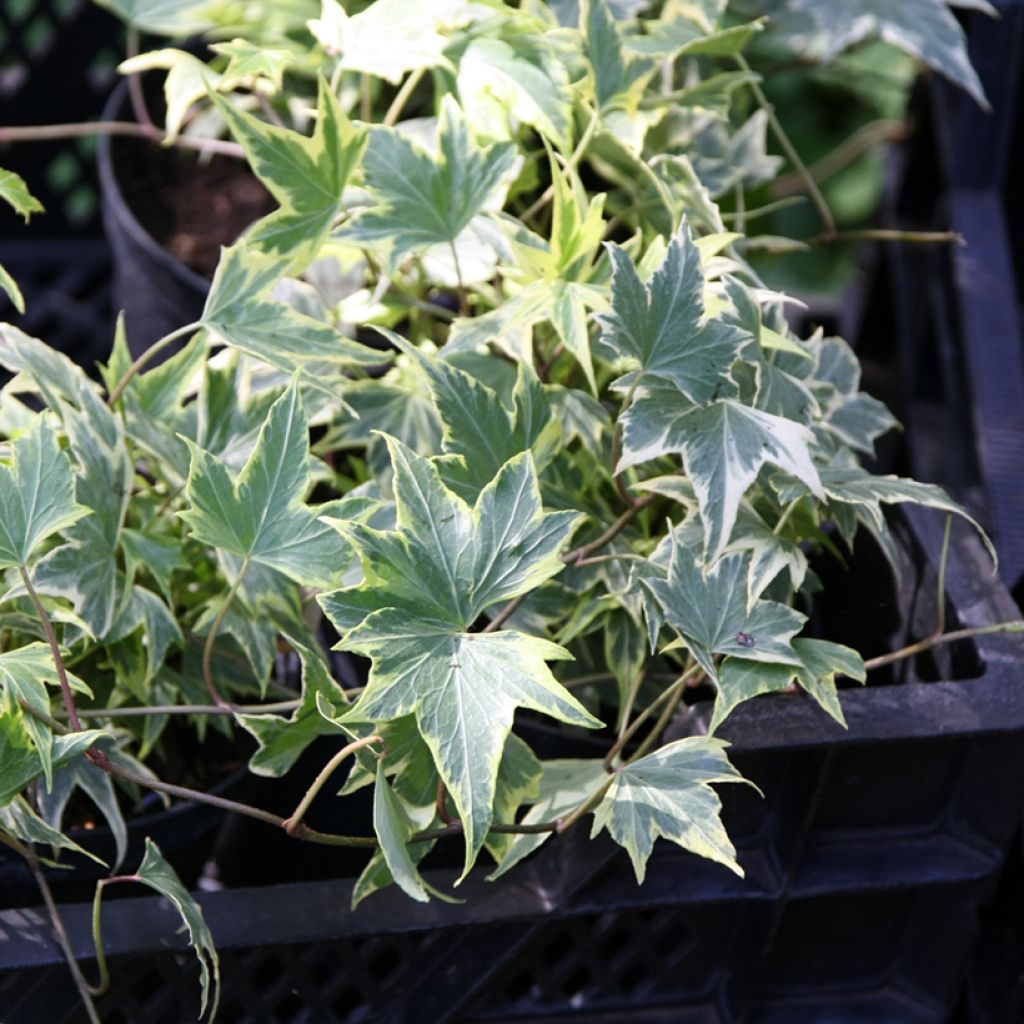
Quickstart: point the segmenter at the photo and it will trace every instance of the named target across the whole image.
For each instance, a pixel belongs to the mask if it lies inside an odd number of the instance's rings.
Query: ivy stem
[[[408,75],[386,111],[382,124],[389,127],[395,125],[406,104],[420,82],[425,72],[426,68],[417,68]]]
[[[459,304],[459,315],[464,317],[469,316],[470,312],[468,293],[464,281],[457,249],[454,240],[449,240],[449,245],[452,256],[457,283],[457,288]]]
[[[733,213],[720,214],[724,223],[734,225],[738,228],[741,222],[746,222],[777,211],[802,204],[806,201],[806,197],[801,196],[791,196],[756,207]]]
[[[40,620],[47,638],[61,689],[66,712],[73,731],[81,731],[81,726],[72,690],[67,675],[54,627],[32,583],[28,573],[23,565],[19,565],[19,570],[23,584]]]
[[[45,905],[55,937],[70,971],[84,1007],[90,1024],[100,1024],[100,1019],[93,1002],[93,995],[100,994],[86,980],[77,961],[57,906],[44,873],[33,850],[10,836],[0,836],[0,840],[20,854],[27,862]]]
[[[102,935],[102,920],[101,916],[103,892],[106,886],[117,883],[132,882],[143,882],[142,878],[138,875],[119,875],[98,880],[95,890],[92,911],[92,932],[99,978],[97,985],[91,987],[92,994],[98,996],[105,994],[110,987],[110,975]]]
[[[905,231],[897,229],[859,229],[855,230],[824,232],[805,241],[808,246],[829,245],[849,241],[888,241],[921,244],[955,244],[962,247],[967,244],[962,235],[955,231],[932,232],[928,231]]]
[[[135,73],[128,75],[128,91],[133,114],[137,122],[141,125],[151,129],[157,130],[149,112],[142,89],[140,74]],[[131,59],[139,54],[139,34],[135,28],[129,27],[127,32],[126,49],[126,56]]]
[[[935,635],[941,635],[945,632],[946,618],[946,600],[945,585],[952,526],[953,513],[948,513],[946,519],[937,578],[937,611]]]
[[[332,72],[329,83],[329,91],[337,98],[344,70],[344,62],[339,58]]]
[[[836,227],[833,215],[815,179],[806,166],[776,115],[772,105],[756,80],[748,83],[754,97],[765,113],[777,139],[815,206],[824,226],[823,237],[832,238],[836,233]],[[736,54],[735,59],[738,68],[749,74],[753,70],[742,54]]]
[[[597,806],[614,780],[614,776],[609,776],[589,798],[566,816],[557,820],[555,831],[560,834],[565,832],[583,817]]]
[[[113,407],[120,398],[128,384],[157,354],[177,340],[187,334],[199,329],[202,325],[199,321],[190,323],[171,332],[155,342],[134,361],[110,393],[107,402],[108,407]]]
[[[362,121],[369,123],[372,116],[372,104],[371,81],[369,74],[363,73],[360,77],[360,116]]]
[[[93,121],[87,122],[21,126],[7,126],[0,129],[0,145],[15,143],[40,142],[101,135],[114,135],[141,138],[163,145],[169,144],[182,148],[223,155],[243,159],[245,154],[241,145],[225,140],[196,138],[180,134],[169,142],[161,128],[129,121]]]
[[[528,594],[522,594],[508,602],[505,606],[484,628],[481,632],[488,633],[496,631],[520,608],[527,598]]]
[[[802,498],[798,496],[788,503],[774,527],[772,532],[775,537],[780,536],[783,528],[795,510]]]
[[[144,717],[160,715],[202,715],[225,716],[239,714],[275,714],[292,712],[301,706],[302,700],[296,699],[265,704],[247,705],[182,704],[178,705],[131,706],[115,708],[82,709],[77,712],[81,720]]]
[[[249,565],[248,554],[243,560],[237,575],[228,592],[209,630],[203,647],[202,662],[203,677],[209,693],[215,704],[230,709],[231,705],[220,695],[213,677],[212,661],[216,639],[228,611],[238,591]]]
[[[686,680],[684,684],[678,687],[673,697],[667,700],[658,719],[638,748],[630,756],[629,761],[635,761],[644,756],[660,737],[662,733],[669,723],[679,704],[686,688]]]
[[[343,747],[327,762],[303,796],[292,815],[283,821],[283,826],[288,835],[295,835],[302,826],[304,817],[314,800],[336,769],[350,756],[355,754],[358,750],[382,739],[378,734],[372,735],[355,740]]]
[[[685,670],[670,687],[665,690],[644,709],[615,742],[606,755],[604,761],[604,768],[610,772],[614,770],[613,763],[626,745],[648,718],[663,704],[667,701],[671,703],[676,695],[681,693],[686,684],[700,669],[699,665],[694,664]]]
[[[579,564],[582,560],[586,559],[615,539],[637,516],[644,509],[656,500],[656,495],[650,495],[633,502],[628,509],[617,518],[613,524],[594,540],[578,547],[563,556],[563,562],[570,565]]]
[[[865,669],[870,670],[925,652],[939,646],[983,635],[1024,632],[1024,620],[1014,620],[987,626],[968,628],[930,636],[893,652],[864,661]]]
[[[450,825],[454,824],[456,820],[449,812],[447,806],[447,798],[448,792],[443,780],[439,777],[437,788],[436,798],[435,802],[437,814],[446,825]]]

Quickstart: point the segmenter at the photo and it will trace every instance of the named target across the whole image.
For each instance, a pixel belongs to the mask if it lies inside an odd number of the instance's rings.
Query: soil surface
[[[142,226],[161,246],[205,278],[212,279],[221,247],[232,244],[247,227],[276,207],[275,201],[242,161],[223,156],[204,157],[191,151],[179,149],[164,150],[153,144],[132,139],[118,139],[113,150],[115,171],[126,202]]]

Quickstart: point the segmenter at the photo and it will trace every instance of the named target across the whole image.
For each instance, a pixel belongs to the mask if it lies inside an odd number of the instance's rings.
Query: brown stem
[[[136,120],[139,124],[153,130],[157,130],[148,110],[142,88],[140,75],[137,73],[128,75],[128,88],[131,107]],[[139,39],[138,30],[129,27],[127,34],[126,54],[129,59],[138,55],[139,51]]]
[[[230,141],[214,139],[203,139],[179,135],[169,142],[160,128],[129,121],[93,121],[81,123],[67,123],[31,126],[9,126],[0,128],[0,145],[6,144],[60,140],[79,137],[90,137],[100,135],[117,135],[141,138],[157,143],[244,159],[245,155],[243,147]]]
[[[921,244],[944,244],[951,243],[961,246],[967,245],[965,239],[958,232],[952,231],[931,232],[927,231],[904,231],[896,229],[859,229],[842,231],[824,232],[807,240],[805,244],[812,246],[829,245],[849,241],[874,240]]]
[[[33,850],[6,836],[6,841],[24,857],[29,866],[36,884],[44,901],[54,934],[70,971],[88,1017],[90,1024],[100,1024],[100,1019],[93,1002],[94,989],[89,984],[83,975],[73,951],[65,928],[45,875]]]
[[[522,594],[508,602],[505,606],[488,624],[481,632],[488,633],[498,630],[522,605],[525,601],[528,595]]]
[[[453,825],[457,820],[448,812],[447,803],[447,789],[442,779],[438,778],[438,783],[435,803],[437,814],[446,825]]]
[[[289,835],[294,835],[302,827],[303,819],[314,800],[334,772],[347,758],[366,746],[382,739],[379,735],[374,734],[351,742],[338,751],[326,764],[304,794],[292,815],[282,823],[284,828]]]
[[[62,693],[66,712],[73,731],[81,731],[81,725],[77,711],[73,693],[67,675],[56,634],[51,621],[36,591],[24,566],[19,565],[19,570],[24,587],[34,606],[47,637]]]
[[[864,661],[865,669],[870,670],[925,652],[939,646],[965,639],[991,634],[1024,632],[1024,620],[1015,620],[987,626],[968,628],[930,636],[893,652]]]
[[[606,530],[594,540],[575,549],[563,556],[563,562],[570,565],[577,564],[605,546],[621,533],[638,514],[656,500],[656,495],[649,495],[641,499],[633,501],[628,509]]]

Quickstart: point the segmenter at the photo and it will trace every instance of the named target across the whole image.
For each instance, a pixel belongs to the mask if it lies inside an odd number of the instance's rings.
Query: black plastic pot
[[[605,838],[591,843],[581,828],[552,842],[499,883],[473,877],[462,888],[465,905],[415,904],[397,892],[378,893],[354,913],[348,911],[352,880],[309,882],[200,895],[222,955],[226,989],[221,1019],[226,1022],[556,1020],[567,1016],[586,1021],[947,1021],[976,937],[976,910],[994,888],[1024,800],[1022,638],[998,634],[962,642],[940,656],[910,661],[886,684],[841,693],[850,731],[835,726],[808,700],[794,695],[763,698],[737,709],[725,728],[736,762],[765,792],[764,802],[741,786],[724,790],[725,814],[746,879],[663,843],[655,848],[644,887],[637,888],[624,854]],[[103,1004],[104,1020],[185,1020],[195,1012],[196,994],[184,981],[177,924],[158,902],[146,898],[113,904],[104,912],[116,986]],[[74,995],[41,913],[0,913],[0,930],[19,937],[0,951],[0,996],[13,1024],[36,1020],[75,1020]],[[1016,610],[973,535],[957,531],[948,566],[949,625],[975,626],[1014,616]],[[904,583],[896,600],[905,632],[927,633],[934,616],[935,557],[941,545],[941,516],[909,516]],[[883,621],[875,606],[892,588],[886,574],[851,583],[865,616]],[[64,912],[76,949],[89,957],[89,909],[82,904]],[[698,705],[679,725],[697,732],[708,711]],[[449,886],[456,872],[442,869],[429,875],[434,884]]]
[[[198,319],[202,312],[210,283],[169,253],[144,228],[126,202],[118,180],[117,157],[120,147],[151,144],[107,135],[101,137],[98,149],[98,160],[102,199],[103,224],[111,248],[113,265],[113,300],[115,308],[124,311],[129,347],[134,355],[140,354],[154,342],[182,325]],[[122,82],[112,93],[103,114],[104,120],[118,120],[127,104],[127,82]]]

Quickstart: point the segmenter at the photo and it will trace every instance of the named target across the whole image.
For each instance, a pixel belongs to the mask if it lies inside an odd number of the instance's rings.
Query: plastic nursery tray
[[[661,842],[652,858],[645,887],[637,888],[626,858],[607,840],[590,843],[582,829],[550,843],[501,882],[467,881],[462,906],[414,904],[399,893],[381,893],[349,913],[350,879],[204,893],[200,899],[222,953],[225,991],[220,1019],[228,1024],[313,1021],[544,1021],[564,1017],[594,1021],[820,1021],[823,1008],[850,1008],[836,1020],[947,1021],[973,945],[976,907],[993,889],[1024,800],[1020,736],[1024,720],[1021,637],[993,635],[947,649],[941,657],[903,662],[903,675],[886,685],[845,690],[841,696],[850,731],[834,726],[810,701],[794,695],[762,698],[738,708],[725,728],[737,763],[767,794],[763,802],[739,787],[723,787],[727,817],[746,879]],[[179,1024],[197,1011],[193,967],[171,910],[147,897],[111,902],[103,912],[115,986],[100,1003],[104,1021]],[[84,1019],[43,915],[34,909],[0,913],[0,1000],[7,1024]],[[977,626],[1015,616],[1015,608],[972,534],[955,530],[947,578],[951,625]],[[934,567],[921,552],[939,552],[943,518],[921,514],[908,517],[907,556],[899,603],[903,621],[923,636],[934,617]],[[90,957],[90,906],[64,908],[74,948]],[[870,592],[858,593],[865,617],[880,618]],[[697,730],[707,710],[699,707],[682,724]],[[453,872],[437,872],[432,881],[448,886]],[[876,594],[890,587],[884,574],[876,578]]]

